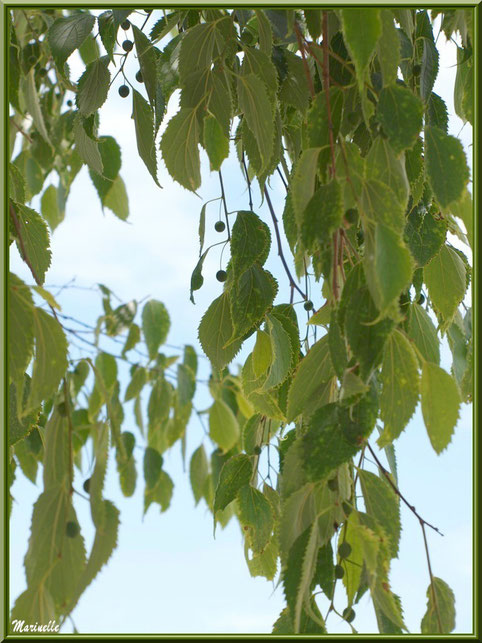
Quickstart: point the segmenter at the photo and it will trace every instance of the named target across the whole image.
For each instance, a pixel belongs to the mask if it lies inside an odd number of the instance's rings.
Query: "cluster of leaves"
[[[133,433],[122,432],[123,411],[115,357],[104,351],[71,367],[57,302],[42,286],[50,262],[49,233],[62,221],[69,189],[82,164],[86,164],[102,204],[123,220],[129,215],[126,191],[120,175],[120,148],[112,136],[98,136],[99,111],[110,91],[118,28],[133,29],[133,42],[120,55],[119,74],[134,47],[146,96],[132,88],[132,111],[139,154],[157,185],[159,129],[171,94],[180,89],[179,109],[160,136],[160,150],[169,175],[183,187],[194,192],[202,186],[200,144],[206,153],[212,171],[219,171],[234,142],[251,209],[237,211],[232,227],[225,206],[230,260],[219,276],[224,292],[209,305],[198,330],[202,349],[211,362],[209,436],[214,448],[209,458],[203,442],[190,457],[190,478],[196,503],[203,499],[221,526],[236,516],[244,536],[246,561],[251,574],[273,580],[278,573],[288,603],[274,627],[273,633],[324,633],[327,628],[314,596],[321,591],[334,611],[335,584],[341,579],[347,595],[342,617],[351,625],[358,600],[369,589],[381,633],[405,632],[401,601],[389,585],[390,562],[398,553],[401,526],[394,445],[420,402],[429,439],[437,454],[450,444],[462,401],[472,400],[472,334],[470,309],[460,310],[472,277],[469,261],[447,234],[472,245],[472,209],[467,162],[460,141],[448,133],[447,107],[433,89],[439,68],[430,15],[427,11],[352,8],[335,10],[176,10],[164,12],[147,36],[142,29],[127,21],[132,10],[106,11],[95,17],[86,11],[16,10],[11,13],[9,73],[11,150],[20,132],[23,147],[10,166],[10,231],[37,284],[31,288],[11,274],[9,298],[11,474],[16,463],[34,480],[38,461],[43,463],[44,489],[35,506],[26,565],[28,588],[17,600],[13,614],[31,621],[67,615],[115,547],[119,512],[102,494],[109,445],[114,449],[122,493],[132,495],[136,482]],[[112,308],[109,290],[102,286],[104,310],[96,331],[115,337],[127,332],[121,358],[143,341],[148,352],[144,362],[133,362],[123,402],[133,400],[136,419],[144,440],[145,511],[152,502],[168,508],[173,484],[163,466],[162,453],[184,438],[196,388],[197,356],[187,345],[173,385],[168,370],[177,358],[158,353],[169,331],[169,316],[162,303],[152,299],[143,306],[141,327],[135,323],[136,302]],[[471,9],[445,11],[440,18],[445,35],[461,34],[454,99],[458,116],[473,122],[473,33]],[[301,331],[292,295],[301,292],[308,312],[312,307],[284,260],[278,222],[269,195],[269,177],[279,171],[287,190],[282,220],[298,278],[314,279],[326,303],[309,318],[308,332]],[[87,486],[97,538],[87,559],[72,502],[73,465],[81,468],[81,446],[91,440],[96,466]],[[428,607],[421,626],[424,633],[450,632],[456,622],[452,590],[430,571]],[[277,281],[265,267],[273,230],[290,288],[289,301],[280,301]],[[391,468],[375,474],[361,467],[374,428]],[[199,226],[201,251],[191,282],[191,295],[202,286],[206,205]],[[271,226],[252,210],[253,180],[268,203]],[[228,369],[247,338],[255,335],[255,344],[238,373]],[[77,83],[72,82],[67,61],[76,49],[87,67]],[[453,357],[451,374],[440,366],[440,342],[446,335]],[[43,189],[40,214],[25,205]],[[51,307],[53,316],[33,303],[32,289]],[[140,393],[149,387],[146,432]],[[87,381],[92,384],[84,406],[78,396]],[[63,108],[68,92],[75,94],[75,107]],[[59,185],[43,186],[55,171]],[[271,464],[273,450],[279,455],[279,467]]]

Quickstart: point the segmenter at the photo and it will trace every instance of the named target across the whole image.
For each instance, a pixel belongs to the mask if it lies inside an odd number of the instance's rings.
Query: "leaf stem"
[[[222,173],[220,169],[218,172],[220,182],[221,190],[221,196],[224,208],[226,222],[228,237],[228,242],[231,238],[230,229],[228,216],[228,212],[224,187],[222,175]]]

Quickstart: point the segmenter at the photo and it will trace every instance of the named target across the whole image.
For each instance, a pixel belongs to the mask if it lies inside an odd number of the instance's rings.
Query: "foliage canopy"
[[[462,403],[471,401],[473,357],[471,311],[463,303],[472,275],[467,256],[450,242],[449,232],[470,248],[473,228],[468,166],[461,142],[448,133],[447,106],[432,90],[440,66],[431,23],[439,12],[413,9],[202,10],[180,9],[159,11],[109,10],[97,14],[75,9],[15,9],[9,13],[9,96],[10,106],[9,237],[30,269],[33,286],[10,273],[8,298],[10,482],[19,470],[32,481],[43,464],[43,489],[35,504],[25,566],[28,587],[16,600],[11,617],[31,622],[65,619],[115,549],[120,511],[103,495],[108,453],[113,451],[123,494],[130,497],[139,481],[133,446],[143,445],[144,512],[154,503],[163,511],[169,508],[174,484],[163,466],[163,454],[175,444],[183,444],[195,394],[198,355],[191,345],[178,357],[161,353],[170,329],[170,315],[161,301],[114,303],[110,289],[101,285],[103,311],[93,335],[97,356],[72,361],[64,314],[43,283],[51,261],[50,236],[63,219],[72,182],[85,164],[102,204],[123,221],[129,217],[127,190],[121,176],[121,149],[114,138],[97,134],[103,105],[111,90],[131,101],[138,153],[157,186],[160,156],[173,180],[191,192],[200,189],[202,153],[219,177],[226,225],[218,226],[231,257],[217,278],[224,283],[222,294],[209,305],[199,327],[199,341],[211,364],[209,434],[190,457],[189,472],[195,503],[204,501],[221,527],[233,518],[241,524],[249,573],[282,583],[287,605],[274,625],[273,633],[324,633],[332,611],[356,626],[354,607],[366,591],[370,592],[381,634],[405,633],[401,599],[389,585],[390,562],[400,550],[400,502],[407,502],[398,486],[394,445],[420,402],[427,433],[437,454],[449,447]],[[472,10],[445,10],[440,17],[445,36],[459,36],[455,110],[465,122],[473,119]],[[446,583],[432,574],[429,563],[428,607],[421,624],[422,633],[448,633],[455,627],[454,595]],[[88,445],[94,457],[93,475],[84,483],[96,532],[92,550],[86,552],[73,501],[74,468],[82,472],[82,453]],[[239,160],[240,180],[248,186],[250,209],[227,212],[221,168],[233,147]],[[279,222],[271,201],[269,178],[278,172],[287,191],[282,220],[291,255],[287,262]],[[206,204],[199,220],[200,252],[191,278],[191,300],[204,283]],[[309,278],[318,284],[326,303],[315,312],[303,284]],[[251,191],[257,183],[271,217],[265,222],[253,209]],[[139,434],[123,430],[124,403],[133,403]],[[440,341],[446,336],[454,359],[450,374],[440,366]],[[179,109],[159,134],[170,97],[179,90]],[[123,70],[129,54],[140,64],[135,88]],[[123,341],[121,356],[101,349],[102,335]],[[254,335],[254,347],[239,371],[234,365],[239,350]],[[130,380],[121,392],[117,360],[130,362]],[[70,75],[69,58],[79,53],[85,69],[77,80]],[[275,277],[264,267],[270,252],[278,252],[281,272]],[[332,603],[337,582],[345,587],[346,606]],[[323,618],[315,598],[321,591],[331,603]],[[363,467],[368,453],[376,460],[379,476]],[[303,302],[309,320],[305,330],[295,310]],[[387,457],[389,471],[378,459],[374,441]],[[432,527],[410,507],[424,532]],[[40,212],[30,207],[38,194]]]

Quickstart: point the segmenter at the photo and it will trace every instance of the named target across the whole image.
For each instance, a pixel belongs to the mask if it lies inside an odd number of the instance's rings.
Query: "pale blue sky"
[[[187,473],[183,472],[179,447],[165,456],[165,467],[176,484],[172,505],[164,515],[153,505],[143,520],[142,449],[137,449],[138,483],[134,497],[122,497],[111,456],[105,494],[121,511],[120,543],[111,560],[82,597],[72,616],[80,633],[269,632],[284,604],[283,590],[262,578],[251,579],[244,559],[241,533],[235,521],[212,536],[212,517],[202,503],[195,509]],[[62,285],[75,276],[78,287],[103,282],[125,301],[153,297],[165,302],[173,323],[168,342],[176,347],[189,342],[197,347],[197,328],[202,314],[223,287],[213,277],[219,268],[219,247],[210,252],[204,266],[205,286],[195,295],[196,306],[189,301],[190,276],[198,258],[198,214],[204,201],[219,196],[218,178],[203,162],[202,200],[172,182],[161,161],[159,176],[163,190],[157,188],[137,154],[130,98],[122,100],[114,90],[101,111],[101,133],[115,136],[123,151],[122,175],[128,188],[131,214],[128,225],[118,220],[107,209],[104,215],[86,169],[77,176],[67,206],[67,216],[52,237],[53,263],[46,277],[46,285]],[[396,445],[400,487],[424,518],[439,527],[444,537],[428,531],[433,573],[447,581],[456,594],[457,632],[471,632],[472,604],[472,459],[471,408],[464,405],[451,445],[438,457],[430,446],[419,409]],[[402,536],[399,558],[392,563],[392,589],[401,596],[408,630],[417,633],[426,605],[426,590],[429,582],[420,527],[415,518],[402,506]],[[12,489],[15,500],[12,517],[10,570],[12,601],[25,587],[23,559],[27,546],[32,506],[41,489],[19,476]],[[454,115],[452,89],[455,77],[455,46],[439,36],[441,73],[434,89],[446,100],[450,115],[450,132],[461,137],[470,156],[472,129]],[[65,313],[92,323],[101,312],[101,298],[91,290],[67,289],[58,297]],[[234,157],[223,168],[229,210],[248,209],[248,196]],[[376,631],[376,621],[367,596],[356,609],[355,625],[360,633]],[[93,536],[88,503],[76,495],[75,503],[88,548]],[[188,457],[205,436],[195,415],[188,426]],[[279,277],[281,298],[288,300],[289,285],[279,268],[274,244],[267,266]],[[221,237],[211,230],[218,215],[218,203],[208,205],[206,246]],[[33,281],[14,250],[10,267],[29,283]],[[327,623],[331,632],[350,632],[348,626],[333,614]],[[283,190],[275,178],[273,201],[281,218]],[[194,404],[203,410],[211,400],[201,385]],[[132,54],[125,69],[133,85],[137,64]],[[256,193],[254,209],[268,222],[269,216]],[[322,303],[320,289],[313,281],[312,296],[316,308]],[[136,431],[128,403],[124,430]],[[207,359],[200,359],[201,379],[208,374]],[[445,347],[442,366],[450,368],[449,350]],[[72,64],[74,79],[80,74],[80,64]],[[74,484],[79,490],[86,475],[77,477]],[[340,593],[337,604],[343,609],[346,603]],[[173,100],[168,115],[176,112]]]

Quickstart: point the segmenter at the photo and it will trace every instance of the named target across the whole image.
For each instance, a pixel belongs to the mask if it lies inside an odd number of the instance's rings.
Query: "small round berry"
[[[253,453],[256,455],[260,455],[261,452],[261,448],[259,446],[255,446],[253,449]]]
[[[421,293],[417,301],[418,304],[421,305],[425,302],[425,296],[422,294]]]
[[[66,103],[68,107],[72,107],[73,105],[73,104],[72,100],[68,100],[67,103]]]
[[[329,489],[334,492],[338,490],[338,481],[336,477],[331,479],[329,479],[327,484]]]
[[[148,14],[150,14],[152,11],[152,9],[143,9],[144,12]]]
[[[225,227],[225,223],[222,221],[217,221],[214,226],[215,230],[220,233],[224,231],[226,226]]]
[[[313,304],[311,300],[309,300],[304,303],[304,308],[306,311],[310,311],[313,310]]]
[[[341,579],[344,577],[345,571],[344,573],[344,568],[340,565],[336,564],[338,565],[335,565],[334,572],[335,578],[340,579]]]
[[[345,502],[342,503],[342,508],[345,515],[348,516],[349,516],[352,511],[352,508],[350,504]]]
[[[130,91],[129,87],[127,85],[124,85],[120,86],[118,91],[119,95],[123,98],[127,97],[129,95]]]
[[[48,72],[47,69],[43,68],[41,68],[38,73],[41,77],[45,77],[46,76]]]
[[[131,24],[129,20],[127,18],[125,21],[121,23],[121,28],[126,31],[130,28]]]
[[[122,48],[125,50],[123,51],[130,52],[133,48],[133,42],[127,39],[122,44]]]
[[[140,70],[138,70],[135,76],[136,80],[140,83],[144,83],[142,74]]]
[[[222,270],[219,270],[216,274],[216,279],[220,282],[222,282],[226,281],[227,275],[226,271]]]
[[[67,407],[65,402],[62,402],[58,404],[57,409],[58,412],[61,417],[66,417],[67,415]]]
[[[66,535],[70,538],[74,538],[79,534],[80,530],[78,523],[72,521],[68,521],[66,525]]]
[[[85,480],[83,484],[83,488],[86,493],[90,493],[90,486],[91,478],[89,478]]]
[[[353,208],[349,208],[345,213],[345,219],[349,224],[353,224],[356,222],[357,218],[357,210]]]
[[[348,607],[343,610],[342,616],[344,620],[350,623],[354,620],[356,615],[355,611],[350,607]]]
[[[352,548],[350,544],[345,541],[340,544],[338,549],[338,553],[341,559],[346,559],[351,554]]]

